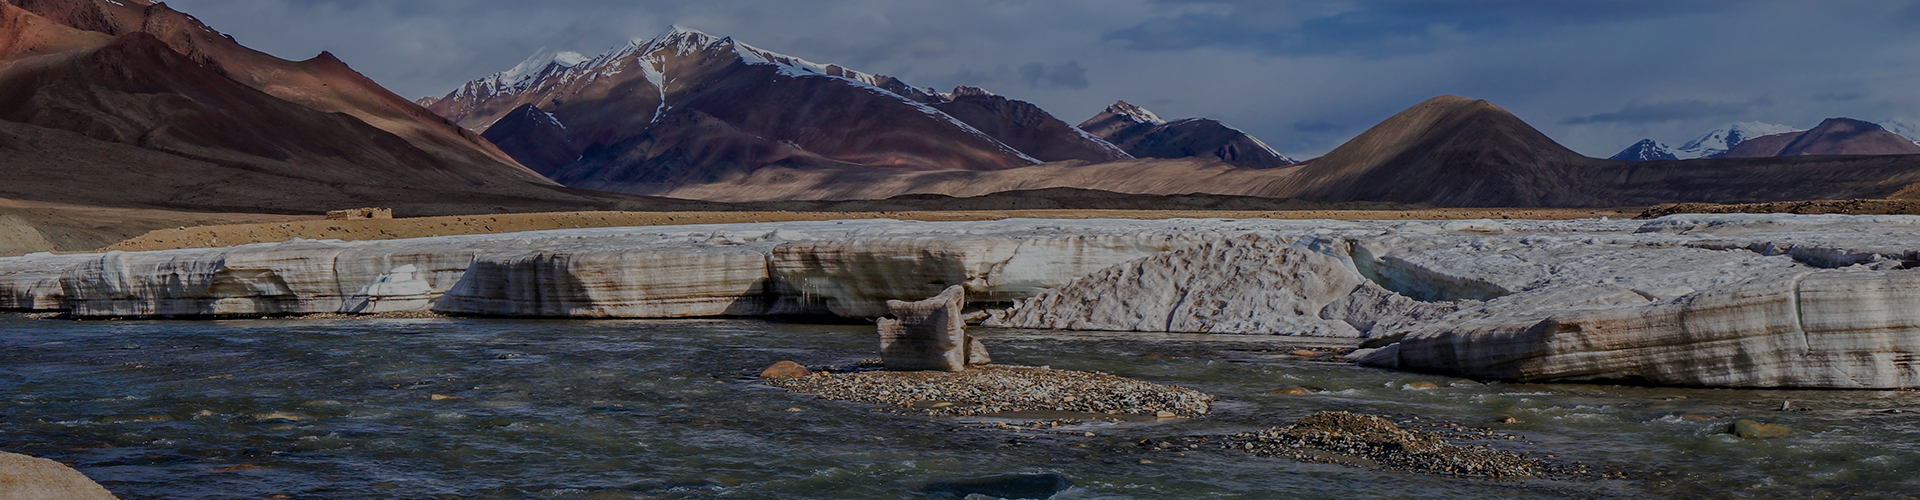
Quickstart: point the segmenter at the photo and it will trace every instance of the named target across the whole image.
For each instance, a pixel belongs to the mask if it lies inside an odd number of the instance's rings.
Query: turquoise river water
[[[870,326],[796,324],[751,320],[611,321],[533,321],[486,319],[266,320],[198,322],[71,322],[0,316],[0,449],[68,462],[124,498],[919,498],[928,482],[1009,473],[1058,473],[1077,484],[1056,498],[1908,498],[1920,492],[1920,395],[1907,391],[1783,391],[1489,383],[1379,370],[1289,356],[1285,338],[977,330],[999,362],[1096,371],[1200,389],[1221,398],[1210,417],[1127,424],[1088,423],[1069,432],[1004,430],[792,394],[759,384],[751,375],[776,360],[842,365],[873,356],[878,343]],[[1466,441],[1624,474],[1624,479],[1473,479],[1299,462],[1219,450],[1151,451],[1135,444],[1144,439],[1231,433],[1286,424],[1315,411],[1338,409],[1460,423],[1518,434],[1518,440]],[[1723,433],[1734,418],[1749,418],[1796,428],[1791,437],[1750,441]],[[1267,395],[1296,384],[1323,390],[1311,396]]]

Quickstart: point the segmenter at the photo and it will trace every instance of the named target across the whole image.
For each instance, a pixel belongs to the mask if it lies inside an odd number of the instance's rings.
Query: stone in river
[[[1791,435],[1794,431],[1790,428],[1782,425],[1761,423],[1745,419],[1737,421],[1730,427],[1729,432],[1739,437],[1748,439],[1771,438],[1785,437]]]
[[[1282,389],[1266,392],[1270,395],[1311,395],[1311,390],[1298,386],[1293,386]]]
[[[889,301],[888,307],[894,317],[878,319],[878,329],[881,339],[881,354],[884,366],[890,370],[918,370],[963,371],[968,363],[967,341],[961,312],[965,302],[965,291],[960,285],[950,287],[935,297],[915,302]]]
[[[110,492],[78,471],[51,460],[4,452],[0,452],[0,498],[15,500],[83,500],[116,499]]]
[[[923,492],[931,498],[950,499],[960,499],[976,494],[1005,499],[1047,499],[1073,487],[1073,482],[1058,474],[1004,474],[977,478],[933,482],[923,488]]]
[[[798,363],[791,361],[780,361],[770,366],[761,372],[759,376],[764,379],[780,379],[804,377],[810,374],[809,370]]]

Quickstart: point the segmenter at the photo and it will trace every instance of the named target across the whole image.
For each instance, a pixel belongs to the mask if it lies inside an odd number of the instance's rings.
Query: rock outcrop
[[[15,500],[111,500],[117,498],[107,490],[76,470],[51,460],[4,452],[0,452],[0,498]]]
[[[880,338],[882,361],[887,369],[909,371],[924,370],[963,371],[973,359],[986,357],[985,349],[966,335],[963,311],[966,302],[964,287],[956,285],[931,298],[913,302],[890,300],[887,304],[892,316],[878,319],[877,326]]]
[[[1018,220],[937,224],[880,220],[586,229],[358,242],[305,240],[224,248],[73,255],[38,254],[0,260],[0,308],[67,311],[78,317],[198,317],[422,310],[482,316],[665,318],[703,316],[810,315],[874,318],[890,314],[889,300],[918,300],[949,290],[964,290],[963,308],[997,310],[988,324],[1003,327],[1303,335],[1350,338],[1371,350],[1352,357],[1367,365],[1519,381],[1614,381],[1693,386],[1887,388],[1920,385],[1920,268],[1920,216],[1673,215],[1649,221],[1611,220],[1557,221]]]

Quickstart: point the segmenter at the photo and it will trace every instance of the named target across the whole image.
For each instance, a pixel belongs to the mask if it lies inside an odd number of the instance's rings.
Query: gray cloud
[[[1607,123],[1661,123],[1677,121],[1742,116],[1757,106],[1769,105],[1772,101],[1765,99],[1757,99],[1744,102],[1727,102],[1696,100],[1669,101],[1652,103],[1631,103],[1618,111],[1564,119],[1559,123],[1571,125]]]
[[[1090,86],[1085,68],[1081,67],[1077,61],[1070,61],[1051,67],[1038,63],[1029,63],[1021,66],[1018,70],[1019,75],[1024,83],[1031,88],[1060,87],[1072,89],[1083,89]]]
[[[1313,55],[1341,54],[1377,58],[1429,52],[1466,39],[1496,39],[1545,34],[1572,26],[1613,23],[1668,16],[1708,13],[1734,8],[1744,4],[1726,0],[1699,0],[1683,2],[1660,0],[1618,0],[1606,2],[1564,2],[1529,0],[1484,0],[1449,2],[1417,0],[1364,0],[1310,9],[1298,2],[1195,0],[1177,0],[1166,3],[1216,6],[1217,10],[1154,18],[1108,34],[1106,38],[1138,50],[1181,50],[1213,46],[1238,48],[1276,54]]]

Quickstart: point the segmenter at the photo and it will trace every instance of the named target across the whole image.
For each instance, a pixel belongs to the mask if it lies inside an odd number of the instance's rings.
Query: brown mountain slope
[[[968,197],[982,196],[1001,192],[1064,188],[1096,190],[1119,193],[1164,195],[1196,193],[1272,197],[1268,188],[1291,175],[1288,169],[1253,170],[1230,165],[1211,159],[1191,158],[1183,159],[1141,159],[1093,164],[1078,161],[1049,163],[1027,167],[988,171],[890,171],[867,168],[765,168],[724,181],[664,187],[638,194],[733,202],[752,202],[782,200],[873,200],[911,194],[929,194]]]
[[[1570,172],[1574,167],[1605,162],[1585,157],[1562,146],[1503,109],[1486,101],[1443,95],[1426,101],[1390,118],[1323,156],[1297,168],[1297,175],[1277,191],[1304,198],[1331,201],[1357,200],[1432,203],[1444,206],[1540,206],[1605,205],[1607,200],[1590,196],[1577,185],[1583,178]]]
[[[46,54],[97,47],[106,43],[111,37],[105,34],[75,30],[60,29],[60,24],[0,1],[0,61],[4,61]]]
[[[1824,121],[1818,126],[1806,131],[1765,136],[1742,142],[1724,156],[1730,158],[1751,158],[1785,156],[1845,155],[1881,155],[1920,154],[1920,146],[1873,123],[1845,118],[1832,118]]]
[[[458,127],[413,102],[392,93],[358,73],[327,52],[304,62],[287,61],[245,47],[191,16],[146,0],[1,0],[60,25],[115,37],[136,32],[151,34],[191,60],[210,66],[216,72],[272,96],[323,112],[342,112],[403,138],[442,163],[476,165],[484,168],[508,170],[518,166],[513,160],[474,133]],[[528,171],[514,173],[529,182],[546,182]]]

